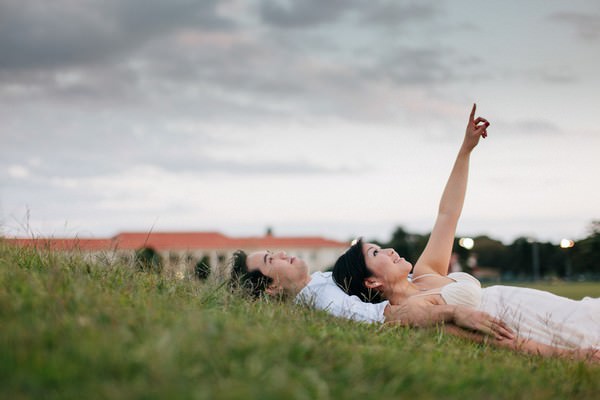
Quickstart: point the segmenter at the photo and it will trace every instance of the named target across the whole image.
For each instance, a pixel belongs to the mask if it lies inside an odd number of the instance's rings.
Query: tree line
[[[556,278],[570,280],[600,280],[600,220],[591,222],[589,229],[589,235],[583,239],[574,241],[571,248],[562,248],[556,243],[536,241],[526,237],[518,237],[511,243],[507,245],[501,241],[484,235],[473,237],[474,245],[470,250],[460,246],[458,237],[455,240],[453,250],[464,270],[468,272],[473,272],[468,259],[473,256],[477,259],[477,266],[497,271],[502,280],[523,280]],[[397,252],[414,265],[426,244],[430,234],[422,234],[410,233],[400,226],[394,232],[389,242],[378,242],[381,246],[394,248]]]

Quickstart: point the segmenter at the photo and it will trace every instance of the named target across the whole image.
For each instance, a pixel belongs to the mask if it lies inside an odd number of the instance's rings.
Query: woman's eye
[[[269,264],[271,264],[273,260],[273,257],[269,257],[268,260]]]
[[[379,250],[374,250],[373,252],[373,256],[376,256],[379,252]]]

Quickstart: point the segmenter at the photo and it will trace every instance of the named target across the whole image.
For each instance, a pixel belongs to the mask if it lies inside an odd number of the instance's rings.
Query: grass
[[[0,242],[0,398],[13,399],[125,398],[238,399],[255,399],[474,398],[560,398],[587,399],[597,397],[600,392],[600,367],[561,359],[543,359],[472,343],[446,335],[436,328],[427,330],[359,324],[339,319],[291,304],[264,300],[253,302],[243,300],[215,282],[203,283],[137,272],[127,265],[91,263],[76,255],[68,256],[9,247]]]
[[[600,297],[600,283],[596,282],[565,282],[558,281],[554,282],[550,282],[530,283],[526,284],[520,283],[514,285],[524,286],[537,289],[549,291],[558,295],[574,299],[579,300],[586,296],[593,297]]]

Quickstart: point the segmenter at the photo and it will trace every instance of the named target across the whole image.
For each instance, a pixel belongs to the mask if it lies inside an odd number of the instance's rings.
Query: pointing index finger
[[[474,117],[476,110],[476,105],[474,102],[471,113],[470,114],[470,121],[472,122],[474,121]]]

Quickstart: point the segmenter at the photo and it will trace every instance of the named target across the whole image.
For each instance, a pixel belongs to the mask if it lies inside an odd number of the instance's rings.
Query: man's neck
[[[288,295],[294,297],[298,295],[310,282],[312,278],[311,279],[311,275],[307,273],[307,274],[299,278],[294,282],[287,288],[285,290]]]

